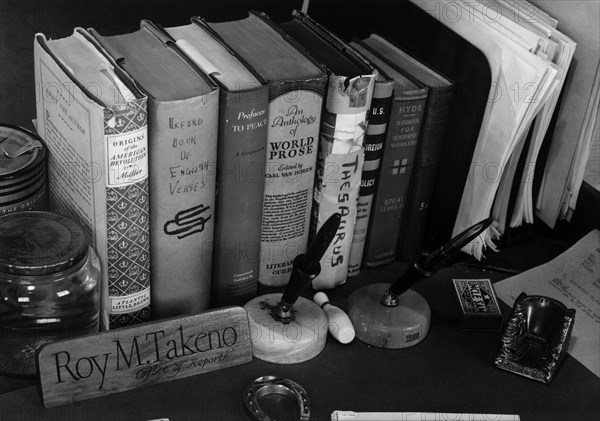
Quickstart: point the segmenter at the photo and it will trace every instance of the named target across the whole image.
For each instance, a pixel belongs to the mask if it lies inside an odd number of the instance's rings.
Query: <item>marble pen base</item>
[[[398,297],[399,304],[393,307],[385,306],[381,302],[385,292],[391,284],[380,283],[366,286],[359,289],[351,295],[348,305],[348,314],[354,326],[357,338],[363,342],[376,347],[393,349],[406,348],[416,345],[425,339],[429,331],[431,316],[430,308],[426,300],[419,294],[413,290],[409,289]]]
[[[291,364],[303,362],[311,359],[318,355],[325,347],[328,331],[328,320],[324,312],[317,304],[300,296],[292,307],[293,318],[287,323],[277,320],[273,315],[273,311],[281,300],[282,294],[275,293],[259,296],[249,301],[244,307],[248,313],[253,356],[264,361],[281,364]]]

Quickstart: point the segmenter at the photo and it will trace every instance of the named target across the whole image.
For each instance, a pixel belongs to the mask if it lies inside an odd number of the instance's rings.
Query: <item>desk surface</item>
[[[568,354],[552,383],[546,385],[492,367],[499,346],[500,334],[492,332],[463,332],[458,328],[450,280],[454,278],[488,278],[496,281],[509,277],[508,273],[456,265],[444,269],[415,288],[427,298],[432,310],[432,325],[428,337],[418,346],[401,350],[388,350],[370,347],[356,340],[348,345],[341,345],[330,338],[321,354],[308,362],[292,365],[278,365],[256,360],[244,365],[95,399],[44,410],[35,387],[29,387],[0,396],[0,420],[141,420],[156,419],[213,421],[248,420],[241,400],[243,389],[259,376],[270,375],[285,377],[304,385],[310,395],[313,420],[328,420],[333,410],[519,414],[522,420],[596,420],[600,410],[600,380]],[[561,241],[542,238],[537,238],[527,243],[488,255],[487,264],[524,270],[549,260],[564,250],[568,245]],[[370,282],[391,282],[403,267],[400,262],[375,270],[367,270],[329,293],[332,302],[345,309],[348,296],[357,288]],[[288,411],[279,412],[280,419],[287,419]],[[505,316],[511,310],[504,305]]]

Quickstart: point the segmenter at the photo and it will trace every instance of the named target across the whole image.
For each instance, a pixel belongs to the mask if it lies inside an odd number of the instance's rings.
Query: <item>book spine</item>
[[[44,88],[37,92],[37,130],[48,146],[49,154],[48,166],[50,210],[76,219],[85,229],[101,261],[102,269],[100,315],[100,328],[106,330],[149,320],[150,310],[148,179],[147,103],[145,96],[111,108],[102,107],[74,80],[42,46],[43,39],[37,37],[34,46],[35,78],[37,83]],[[113,91],[103,95],[114,95]]]
[[[210,295],[214,226],[218,118],[218,89],[203,95],[185,100],[163,102],[152,100],[149,104],[151,251],[153,319],[158,319],[177,315],[196,313],[210,307]]]
[[[108,305],[109,329],[115,329],[150,320],[150,302],[151,298],[149,215],[147,108],[146,99],[130,101],[124,106],[113,106],[104,110],[104,137],[106,149],[106,211],[108,282]]]
[[[310,80],[270,84],[265,181],[262,222],[259,283],[268,286],[281,286],[286,284],[292,269],[293,259],[299,254],[305,252],[308,240],[310,217],[310,208],[313,189],[321,113],[326,76]]]
[[[326,106],[324,111],[321,128],[316,183],[313,200],[311,231],[313,235],[333,213],[338,212],[341,216],[341,221],[335,237],[321,261],[321,274],[313,280],[312,285],[314,289],[330,289],[345,282],[348,274],[348,265],[357,210],[356,206],[359,192],[364,156],[363,144],[367,125],[367,116],[371,106],[376,75],[364,75],[351,78],[331,74],[329,81]]]
[[[427,90],[417,91],[413,94],[401,92],[396,92],[392,105],[380,171],[380,176],[376,191],[365,247],[364,260],[364,265],[369,268],[376,267],[393,261],[396,257],[397,243],[404,210],[406,204],[414,161],[427,99]]]
[[[383,152],[384,141],[390,114],[393,89],[393,82],[376,80],[364,144],[365,157],[362,172],[362,176],[357,207],[357,213],[348,266],[348,276],[353,276],[359,273],[363,255],[370,215],[379,174],[380,163]]]
[[[262,211],[265,182],[265,167],[267,140],[268,106],[268,86],[264,85],[258,88],[239,92],[228,92],[221,89],[219,128],[218,161],[217,160],[218,181],[217,210],[216,211],[212,286],[213,294],[212,306],[241,305],[256,295],[259,272]]]
[[[411,260],[421,251],[428,222],[429,211],[434,192],[440,162],[444,145],[448,119],[450,114],[454,96],[454,86],[430,90],[425,117],[422,130],[422,139],[419,143],[413,177],[411,184],[409,198],[407,202],[406,216],[399,239],[398,245],[397,256],[400,260]]]

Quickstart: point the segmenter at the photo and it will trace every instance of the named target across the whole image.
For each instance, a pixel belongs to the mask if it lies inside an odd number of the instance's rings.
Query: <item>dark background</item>
[[[524,420],[541,419],[569,420],[596,419],[599,409],[598,393],[600,389],[598,379],[569,355],[554,382],[548,386],[493,369],[490,365],[498,347],[499,333],[467,333],[459,330],[452,304],[450,281],[453,277],[491,278],[495,282],[509,274],[484,270],[448,268],[419,286],[419,290],[429,301],[434,313],[431,334],[422,345],[399,352],[372,348],[356,341],[346,348],[330,340],[322,355],[308,363],[290,366],[274,366],[257,360],[247,365],[43,412],[33,390],[0,405],[0,419],[73,419],[77,418],[122,420],[158,418],[215,420],[246,419],[239,394],[249,382],[260,375],[275,374],[296,380],[308,389],[314,402],[314,419],[327,419],[333,409],[369,411],[436,411],[521,414]],[[187,24],[191,16],[198,15],[210,22],[245,18],[249,9],[266,12],[275,22],[289,20],[292,10],[301,8],[302,0],[217,0],[213,1],[155,0],[88,1],[72,0],[0,0],[0,122],[32,128],[31,120],[35,117],[35,90],[33,55],[33,35],[39,31],[51,39],[69,36],[75,27],[95,27],[103,36],[138,30],[140,19],[148,19],[166,26]],[[430,58],[446,73],[459,66],[477,68],[485,65],[485,58],[469,48],[460,54],[452,53],[452,48],[460,48],[461,40],[427,20],[415,20],[411,6],[399,0],[311,0],[309,15],[342,37],[364,36],[375,29],[400,43],[418,57]],[[524,270],[545,262],[560,253],[592,227],[600,228],[600,199],[585,183],[573,222],[560,224],[553,231],[538,223],[526,229],[522,244],[489,256],[487,264]],[[357,285],[394,280],[402,270],[399,262],[376,271],[363,271],[359,277],[331,294],[332,302],[342,307]],[[471,90],[484,89],[489,81],[472,77],[466,72],[459,93],[467,98]],[[473,144],[450,144],[450,157],[457,157],[456,147],[463,148],[462,159],[470,160],[468,152]],[[480,103],[468,117],[475,122],[484,109]],[[448,202],[437,207],[442,216],[451,217]],[[462,183],[450,183],[448,188],[462,191]]]

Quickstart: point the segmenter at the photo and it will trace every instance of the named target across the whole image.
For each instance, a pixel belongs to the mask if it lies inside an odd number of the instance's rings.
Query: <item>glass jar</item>
[[[33,377],[36,373],[35,350],[41,345],[48,342],[91,333],[98,332],[100,262],[81,226],[71,219],[50,212],[28,211],[11,213],[0,217],[0,373]]]
[[[47,210],[47,149],[41,138],[34,133],[19,127],[4,124],[0,124],[0,216],[17,211],[36,210]]]

